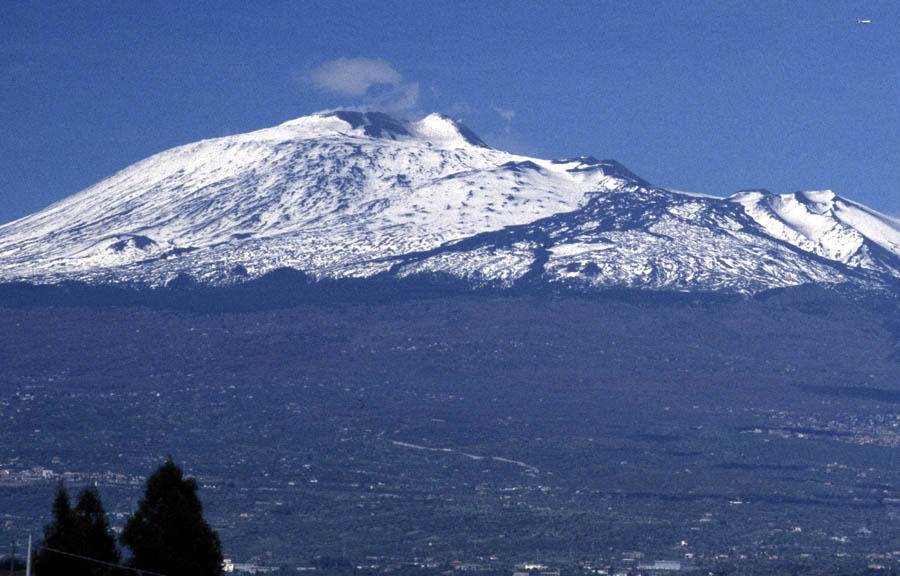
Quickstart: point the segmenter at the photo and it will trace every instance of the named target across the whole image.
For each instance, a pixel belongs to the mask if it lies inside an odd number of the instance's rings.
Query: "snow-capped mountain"
[[[634,287],[656,289],[746,292],[809,283],[891,288],[900,276],[900,222],[824,190],[776,196],[766,191],[746,191],[724,198],[685,194],[650,185],[615,162],[583,157],[560,160],[529,158],[491,149],[468,128],[445,116],[433,114],[417,122],[402,122],[379,113],[337,112],[304,117],[261,131],[198,142],[159,153],[35,214],[0,227],[0,282],[51,283],[66,280],[159,286],[184,273],[205,284],[223,285],[255,278],[279,268],[291,267],[318,278],[449,274],[477,285],[507,286],[536,281],[583,288]]]

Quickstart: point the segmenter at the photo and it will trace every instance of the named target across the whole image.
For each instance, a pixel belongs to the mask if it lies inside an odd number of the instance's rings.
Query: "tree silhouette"
[[[182,470],[170,459],[148,479],[144,498],[140,501],[137,511],[126,524],[120,538],[121,543],[132,551],[132,557],[128,563],[135,568],[165,574],[169,576],[217,576],[221,574],[223,559],[218,535],[203,518],[201,504],[196,494],[198,484],[191,478],[184,478]]]
[[[53,503],[53,521],[44,527],[44,539],[40,550],[35,559],[35,573],[39,576],[108,576],[114,573],[110,566],[59,553],[62,552],[114,564],[118,562],[120,557],[114,538],[110,532],[100,498],[96,488],[85,488],[80,492],[78,502],[74,510],[71,508],[68,494],[64,486],[60,485]]]
[[[74,510],[80,538],[80,555],[113,564],[118,564],[120,556],[115,539],[112,534],[96,488],[91,487],[80,491],[78,502]],[[86,575],[95,576],[110,574],[112,568],[96,563],[90,563],[82,573]]]
[[[44,537],[40,552],[36,555],[34,569],[39,576],[53,576],[57,574],[66,574],[71,563],[69,558],[46,548],[72,552],[74,547],[75,530],[74,515],[71,508],[68,494],[64,486],[60,484],[52,506],[53,521],[44,526]]]

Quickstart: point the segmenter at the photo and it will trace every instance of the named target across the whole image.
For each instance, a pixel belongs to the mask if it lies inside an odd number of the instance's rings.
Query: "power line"
[[[153,576],[167,576],[167,575],[154,572],[148,570],[140,569],[120,564],[112,563],[67,552],[60,550],[47,547],[39,547],[40,549],[79,559],[121,569],[134,571],[139,574],[143,574]]]

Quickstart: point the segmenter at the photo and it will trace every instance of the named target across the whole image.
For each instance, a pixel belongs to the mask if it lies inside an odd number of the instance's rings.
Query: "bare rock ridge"
[[[436,113],[411,123],[376,112],[339,111],[308,116],[255,132],[196,142],[158,153],[28,217],[0,226],[0,281],[50,284],[72,279],[92,284],[123,283],[153,287],[187,276],[202,284],[217,286],[245,282],[282,268],[293,268],[315,279],[436,276],[455,278],[474,286],[511,287],[528,281],[587,291],[612,288],[741,293],[805,284],[896,291],[900,277],[900,222],[827,190],[777,194],[762,190],[742,191],[724,198],[682,193],[651,185],[613,160],[600,161],[590,156],[553,160],[531,158],[493,149],[460,122]]]

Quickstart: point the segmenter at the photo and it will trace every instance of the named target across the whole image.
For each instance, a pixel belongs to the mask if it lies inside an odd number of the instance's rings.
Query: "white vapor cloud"
[[[507,109],[495,106],[492,106],[491,109],[508,122],[512,121],[516,114],[515,110]]]
[[[388,62],[378,59],[360,57],[358,58],[339,58],[324,63],[310,72],[307,78],[309,83],[318,90],[343,96],[364,97],[366,105],[389,111],[410,110],[417,105],[420,94],[420,86],[418,82],[409,82]]]
[[[383,110],[390,111],[399,111],[410,110],[416,106],[418,102],[420,93],[420,87],[418,82],[411,82],[407,83],[401,83],[388,92],[367,99],[369,104]]]
[[[381,84],[396,85],[402,82],[402,75],[387,62],[380,59],[360,58],[338,58],[324,63],[312,71],[309,76],[311,84],[317,89],[342,95],[359,96],[365,95],[371,86]]]

